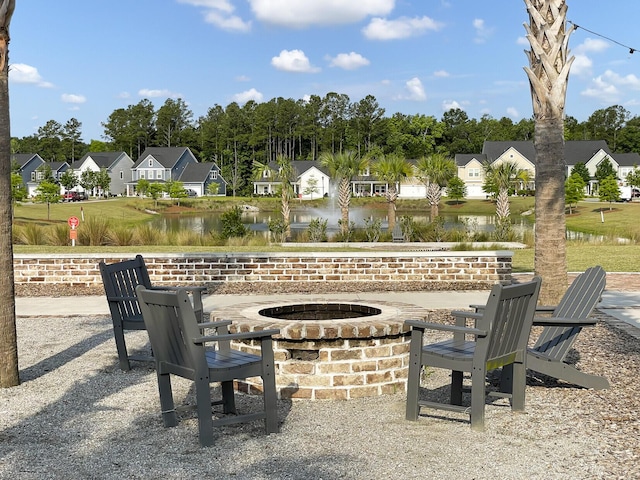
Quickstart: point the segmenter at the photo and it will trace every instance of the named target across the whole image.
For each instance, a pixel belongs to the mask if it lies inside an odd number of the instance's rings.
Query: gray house
[[[34,195],[39,182],[43,178],[38,178],[39,175],[42,176],[42,171],[37,169],[46,163],[38,154],[27,153],[11,154],[11,164],[17,166],[17,172],[21,175],[23,184],[27,190],[27,196],[30,197]]]
[[[80,177],[82,173],[87,170],[98,172],[104,169],[108,174],[111,180],[108,193],[111,195],[124,195],[126,192],[126,186],[131,180],[131,169],[134,163],[132,159],[124,152],[89,152],[80,159],[72,164],[73,171]],[[103,192],[93,192],[92,193],[100,194]]]
[[[203,196],[208,194],[209,186],[213,184],[217,185],[217,191],[216,195],[226,196],[227,188],[227,183],[220,173],[219,167],[214,163],[189,163],[183,171],[178,180],[183,183],[184,188],[195,196]]]

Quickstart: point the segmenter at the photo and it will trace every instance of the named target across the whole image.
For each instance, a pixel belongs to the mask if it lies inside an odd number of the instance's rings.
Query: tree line
[[[347,95],[331,92],[322,97],[315,95],[303,100],[287,99],[280,97],[261,103],[250,101],[243,105],[233,102],[225,107],[216,104],[197,120],[183,99],[168,99],[157,110],[147,98],[134,105],[114,110],[103,124],[103,140],[92,140],[88,144],[82,142],[82,124],[74,117],[63,124],[51,119],[32,136],[11,139],[12,153],[37,153],[47,161],[73,161],[90,151],[126,151],[135,161],[146,147],[188,147],[201,162],[215,161],[238,194],[250,194],[252,171],[256,162],[267,164],[273,162],[281,155],[291,160],[318,160],[323,153],[353,152],[362,156],[377,152],[416,159],[436,153],[451,156],[460,153],[481,153],[484,141],[532,141],[534,134],[534,118],[513,121],[505,116],[499,119],[484,114],[479,120],[471,118],[461,109],[450,109],[439,119],[431,115],[395,113],[388,117],[372,95],[352,103]],[[640,117],[634,116],[618,104],[595,112],[582,123],[568,115],[565,121],[565,140],[605,140],[614,152],[640,151]]]

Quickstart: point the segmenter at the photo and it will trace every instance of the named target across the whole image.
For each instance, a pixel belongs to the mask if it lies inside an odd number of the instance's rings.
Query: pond
[[[199,213],[184,215],[160,215],[152,220],[152,226],[166,232],[175,232],[183,230],[191,230],[200,234],[205,235],[213,231],[221,231],[220,213]],[[340,211],[336,209],[314,208],[300,208],[292,210],[290,219],[293,237],[307,229],[311,221],[318,218],[327,220],[327,233],[331,235],[339,230]],[[495,215],[449,215],[442,215],[447,229],[466,229],[472,232],[490,232],[494,230],[495,220]],[[386,231],[388,227],[387,209],[375,209],[360,207],[350,208],[349,217],[357,229],[365,228],[365,220],[380,220],[382,231]],[[246,210],[243,214],[243,222],[251,231],[267,233],[269,222],[280,218],[280,212],[267,212]],[[522,233],[533,228],[532,216],[523,216],[515,215],[511,218],[517,233]],[[411,217],[418,222],[430,222],[429,214],[418,212],[397,210],[397,220],[406,215]]]

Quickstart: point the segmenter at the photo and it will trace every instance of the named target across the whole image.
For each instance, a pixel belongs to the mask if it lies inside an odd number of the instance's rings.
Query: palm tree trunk
[[[564,186],[565,176],[564,137],[564,112],[568,75],[574,57],[569,57],[568,41],[571,31],[566,30],[567,5],[565,0],[524,0],[529,16],[530,23],[525,25],[531,50],[526,52],[529,59],[529,67],[524,67],[530,83],[535,123],[536,179],[535,207],[536,211],[534,269],[543,280],[540,295],[540,302],[547,305],[557,303],[567,287],[565,221],[565,199]]]
[[[387,193],[388,209],[388,230],[391,232],[395,226],[396,222],[396,200],[398,195],[396,191],[395,186],[389,185]]]
[[[564,182],[565,181],[563,119],[542,119],[535,122],[535,144],[537,163],[535,204],[536,218],[534,238],[535,245],[534,264],[535,272],[542,277],[546,287],[541,290],[541,303],[547,305],[557,303],[567,289],[566,232]]]
[[[0,273],[0,337],[0,387],[4,388],[19,385],[19,379],[16,326],[14,277],[13,262],[12,235],[11,192],[11,163],[9,97],[8,78],[9,64],[8,60],[9,26],[15,4],[15,0],[1,0],[0,5]]]
[[[349,230],[349,210],[351,195],[351,190],[350,180],[347,178],[341,178],[339,185],[339,204],[341,212],[341,232],[343,236],[346,236]]]

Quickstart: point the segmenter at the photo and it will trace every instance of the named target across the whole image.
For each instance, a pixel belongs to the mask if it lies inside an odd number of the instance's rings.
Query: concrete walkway
[[[331,301],[379,301],[384,300],[412,304],[431,309],[464,309],[470,304],[486,303],[487,291],[439,291],[437,292],[385,292],[312,294],[308,295],[294,294],[268,295],[208,295],[203,298],[204,312],[211,312],[219,308],[242,303],[270,301],[274,303],[296,301],[310,298]],[[70,297],[16,297],[16,314],[22,317],[108,315],[109,312],[105,296],[90,296]],[[640,292],[605,291],[598,310],[616,319],[629,327],[635,336],[640,336]]]

